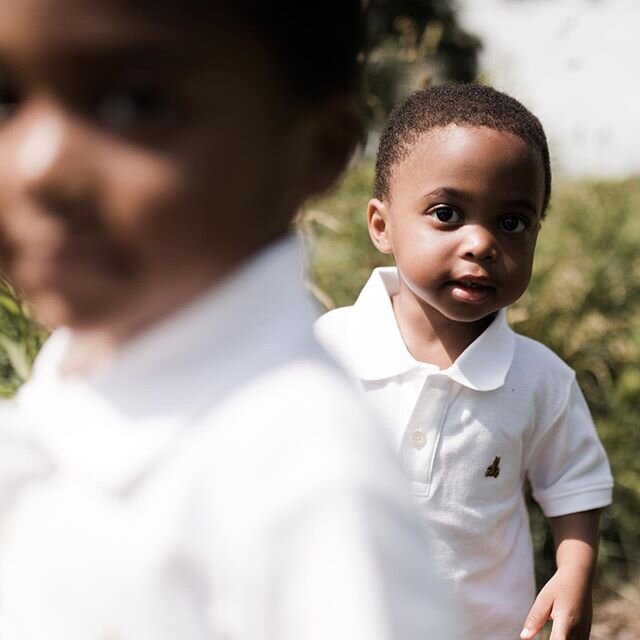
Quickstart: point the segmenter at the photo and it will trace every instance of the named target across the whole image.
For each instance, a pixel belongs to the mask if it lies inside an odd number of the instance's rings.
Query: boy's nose
[[[61,119],[52,115],[48,115],[37,119],[27,127],[18,150],[17,159],[19,177],[28,184],[37,184],[48,177],[58,162],[62,149],[64,133],[64,124]]]
[[[465,258],[477,261],[486,261],[493,262],[497,259],[498,253],[498,247],[495,236],[490,230],[478,225],[469,225],[465,230],[465,237],[463,247],[463,254]]]
[[[65,200],[73,199],[84,193],[83,180],[90,158],[82,158],[76,127],[64,115],[53,110],[42,110],[25,116],[18,140],[15,157],[17,178],[22,188],[35,198],[51,198]]]

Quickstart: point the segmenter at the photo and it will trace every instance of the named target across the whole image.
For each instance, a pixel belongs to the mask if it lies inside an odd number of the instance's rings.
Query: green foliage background
[[[515,330],[545,343],[574,368],[595,417],[600,436],[608,452],[616,480],[614,504],[604,514],[601,553],[600,589],[611,591],[638,574],[640,562],[640,414],[640,230],[640,179],[619,182],[562,182],[556,186],[550,210],[539,239],[533,278],[526,294],[509,310],[510,321]],[[312,253],[311,266],[314,293],[326,307],[351,304],[373,268],[390,262],[376,252],[369,240],[365,222],[366,204],[371,192],[373,166],[369,161],[354,165],[336,191],[304,212],[300,223]],[[553,550],[546,524],[534,505],[531,509],[539,581],[545,580],[553,570]]]
[[[9,397],[13,395],[30,374],[32,363],[46,335],[45,331],[38,327],[33,321],[28,307],[21,297],[6,280],[0,279],[0,396]]]
[[[445,0],[427,2],[423,0],[368,0],[368,32],[366,51],[365,114],[370,126],[379,127],[395,103],[413,90],[444,80],[464,82],[473,81],[477,75],[477,56],[482,44],[477,38],[463,30],[458,23],[455,3]]]

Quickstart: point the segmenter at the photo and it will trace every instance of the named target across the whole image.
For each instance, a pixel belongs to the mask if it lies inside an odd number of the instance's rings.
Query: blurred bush
[[[640,250],[640,179],[623,182],[565,182],[557,185],[550,210],[540,235],[533,278],[527,292],[510,310],[510,322],[516,331],[543,342],[574,368],[595,417],[600,435],[608,452],[616,480],[614,504],[603,515],[600,586],[611,591],[638,572],[640,563]],[[373,165],[367,162],[354,166],[333,194],[309,208],[299,219],[312,253],[311,270],[314,291],[326,307],[351,304],[373,267],[390,263],[371,247],[365,223],[366,205],[371,193]],[[531,515],[539,581],[545,580],[553,570],[553,546],[544,520],[532,504]]]
[[[477,57],[481,45],[477,38],[463,30],[458,23],[454,2],[450,0],[427,2],[423,0],[368,0],[368,39],[366,52],[365,107],[369,126],[375,129],[379,127],[397,101],[415,90],[443,80],[473,81],[477,74]]]
[[[27,306],[15,290],[4,280],[0,278],[0,396],[8,397],[13,395],[19,387],[29,376],[32,363],[45,337],[45,332],[34,324]]]

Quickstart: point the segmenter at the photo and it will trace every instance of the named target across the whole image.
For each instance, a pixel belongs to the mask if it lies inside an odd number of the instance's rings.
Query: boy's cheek
[[[187,171],[179,164],[162,157],[142,154],[134,154],[127,156],[110,155],[106,154],[102,159],[101,184],[99,198],[104,217],[123,234],[134,234],[154,224],[154,219],[166,218],[169,213],[175,212],[175,217],[179,217],[177,204],[187,191]]]
[[[240,216],[214,176],[209,175],[192,164],[157,160],[148,163],[122,163],[111,177],[104,204],[106,223],[111,235],[121,247],[125,248],[145,279],[159,279],[183,270],[187,272],[196,267],[209,270],[213,274],[225,268],[225,252],[234,246],[231,229]]]

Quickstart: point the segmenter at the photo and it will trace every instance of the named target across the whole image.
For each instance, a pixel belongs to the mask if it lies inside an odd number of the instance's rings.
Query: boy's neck
[[[137,295],[119,309],[114,309],[115,313],[106,317],[99,323],[73,327],[73,339],[65,358],[61,366],[61,375],[84,375],[107,366],[123,346],[191,304],[201,296],[219,285],[239,265],[229,264],[217,270],[208,269],[205,264],[202,269],[192,269],[188,278],[178,272],[173,278],[169,273],[162,288],[154,287],[141,287]]]
[[[286,233],[280,233],[248,250],[212,265],[205,259],[198,269],[196,264],[188,273],[176,270],[173,274],[168,272],[161,288],[154,286],[139,286],[136,296],[127,303],[118,307],[113,315],[104,318],[103,322],[87,326],[71,326],[73,338],[61,367],[61,375],[84,375],[107,366],[125,345],[159,324],[190,306],[204,295],[217,289],[269,248],[276,247],[288,237]]]
[[[408,291],[402,291],[392,297],[392,305],[400,332],[408,350],[416,360],[435,365],[442,369],[450,367],[466,348],[482,334],[495,318],[493,314],[473,322],[459,322],[451,320],[432,307],[419,300]]]

